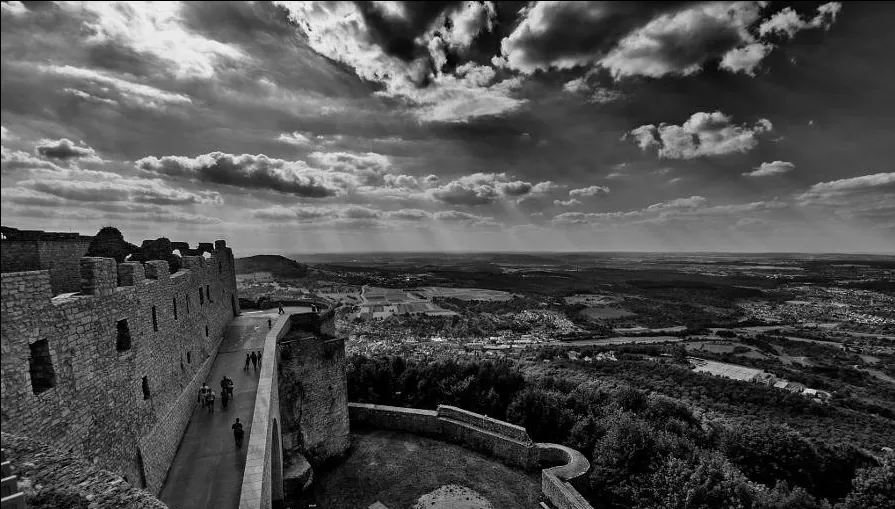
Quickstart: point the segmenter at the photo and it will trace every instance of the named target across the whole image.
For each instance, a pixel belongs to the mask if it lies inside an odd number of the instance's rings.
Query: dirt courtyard
[[[538,509],[540,493],[540,471],[528,472],[506,466],[486,456],[459,446],[411,434],[381,430],[359,431],[352,433],[352,449],[345,461],[317,475],[314,492],[318,506],[329,508],[365,508],[378,501],[391,509],[409,509],[423,496],[445,485],[456,485],[470,488],[482,496],[495,508],[510,509]]]

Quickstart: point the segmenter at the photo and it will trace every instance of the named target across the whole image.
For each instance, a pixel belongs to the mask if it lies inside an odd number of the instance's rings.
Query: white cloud
[[[582,202],[574,198],[567,200],[554,200],[553,204],[556,206],[567,207],[575,206],[583,204]]]
[[[492,67],[470,64],[457,67],[454,74],[440,74],[434,77],[432,85],[425,88],[412,87],[384,94],[402,98],[416,106],[414,113],[421,121],[436,122],[465,122],[474,118],[505,114],[516,110],[526,103],[526,100],[513,97],[513,93],[521,84],[520,78],[507,78],[502,81],[491,83],[497,74]]]
[[[68,202],[82,202],[96,204],[107,204],[112,203],[175,206],[198,205],[212,205],[224,203],[218,192],[209,191],[193,192],[171,186],[159,179],[149,179],[134,177],[128,177],[112,172],[71,168],[56,170],[36,169],[31,172],[34,178],[18,182],[14,188],[4,188],[4,200],[34,204],[38,200],[43,200],[43,204],[63,205]]]
[[[419,209],[399,209],[401,210],[387,212],[386,217],[393,220],[406,221],[420,221],[432,219],[432,213]]]
[[[797,205],[823,210],[845,219],[870,219],[876,222],[885,221],[895,224],[895,172],[872,174],[818,183],[811,186],[804,192],[793,195]]]
[[[818,7],[816,16],[809,20],[804,20],[790,7],[786,7],[761,23],[759,27],[759,35],[764,36],[774,33],[792,39],[796,33],[802,30],[819,28],[828,29],[835,21],[842,8],[842,4],[838,2],[829,2]]]
[[[330,172],[311,167],[302,161],[288,161],[269,157],[262,154],[255,155],[247,154],[237,155],[214,152],[191,158],[183,156],[166,156],[159,158],[150,155],[135,162],[137,168],[151,174],[171,178],[181,178],[199,182],[273,191],[311,198],[321,198],[340,194],[357,181],[349,174]]]
[[[731,50],[723,56],[720,64],[722,68],[726,69],[732,72],[742,72],[750,76],[754,76],[756,69],[764,58],[774,49],[774,45],[757,42]]]
[[[656,211],[657,210],[682,209],[694,209],[702,206],[706,204],[708,200],[702,196],[694,196],[696,195],[686,198],[680,198],[668,201],[656,203],[646,207],[646,210]]]
[[[871,190],[895,191],[895,172],[888,173],[879,173],[814,184],[805,192],[798,196],[799,200],[804,202],[811,201],[823,201],[824,199],[842,196],[848,194],[855,194]]]
[[[660,77],[671,74],[689,75],[700,71],[708,59],[718,57],[744,44],[752,43],[753,39],[746,28],[759,18],[759,6],[753,2],[743,2],[725,3],[719,2],[701,5],[677,12],[661,15],[622,39],[615,48],[600,60],[600,64],[611,71],[615,77],[637,76]]]
[[[316,3],[312,2],[276,2],[287,10],[292,21],[299,25],[307,35],[310,47],[320,54],[348,65],[363,79],[382,84],[386,88],[378,94],[405,100],[418,119],[428,122],[462,122],[472,118],[503,114],[516,109],[526,101],[513,97],[512,93],[520,84],[520,80],[511,78],[494,81],[494,70],[487,66],[472,64],[459,66],[455,74],[442,74],[439,69],[444,60],[442,44],[456,44],[461,46],[472,37],[474,28],[487,29],[490,17],[489,6],[476,7],[468,4],[453,16],[459,20],[445,42],[435,41],[434,31],[424,33],[422,41],[432,54],[418,57],[408,62],[386,53],[374,40],[362,15],[354,3],[347,2]],[[430,69],[430,57],[435,61],[435,69]],[[427,80],[429,86],[421,87],[417,86]]]
[[[794,169],[796,167],[793,163],[782,161],[775,161],[773,162],[764,162],[752,172],[746,172],[742,174],[751,177],[760,177],[780,175],[788,172]]]
[[[451,22],[451,30],[445,30],[445,39],[451,46],[459,48],[469,48],[476,36],[483,31],[492,31],[496,15],[496,9],[494,3],[490,1],[481,2],[473,1],[467,1],[459,11],[449,15]]]
[[[592,86],[587,83],[587,77],[582,77],[566,82],[563,86],[563,90],[569,93],[585,96],[588,102],[599,104],[605,104],[617,101],[624,98],[624,94],[619,91],[599,86]]]
[[[110,106],[118,106],[118,102],[112,99],[100,97],[89,93],[79,89],[68,87],[64,87],[62,91],[85,101],[90,102],[109,105]]]
[[[215,73],[215,67],[220,59],[240,60],[245,57],[238,48],[207,38],[187,29],[183,26],[181,12],[182,7],[179,2],[104,2],[60,2],[63,8],[73,11],[87,11],[95,16],[95,21],[84,22],[85,31],[92,32],[87,41],[92,44],[111,42],[129,47],[140,53],[147,53],[172,64],[175,76],[182,78],[211,78]]]
[[[67,65],[59,66],[40,64],[36,68],[41,72],[91,82],[113,88],[131,103],[136,106],[151,108],[158,108],[169,105],[189,104],[193,101],[187,95],[165,91],[151,86],[133,82],[109,75],[98,70],[76,67]]]
[[[796,31],[808,28],[830,28],[841,8],[841,3],[832,2],[819,7],[817,15],[811,20],[803,20],[789,7],[762,22],[760,13],[769,3],[752,1],[682,3],[582,2],[532,2],[520,14],[521,19],[510,35],[502,39],[500,56],[494,58],[494,64],[530,74],[539,70],[599,67],[606,69],[617,79],[636,76],[657,78],[668,75],[690,75],[701,71],[707,62],[720,60],[721,69],[753,75],[760,62],[776,47],[751,33],[759,22],[760,38],[779,31],[791,37]],[[579,80],[571,80],[566,89],[579,87]],[[596,97],[605,101],[611,100],[610,94],[602,94]]]
[[[778,201],[765,201],[735,204],[709,206],[709,200],[702,196],[691,196],[657,203],[643,208],[627,211],[619,211],[598,213],[568,212],[556,215],[552,220],[553,224],[559,226],[577,225],[582,226],[621,227],[664,225],[671,222],[694,225],[705,225],[719,222],[733,227],[734,220],[745,214],[757,215],[768,214],[787,207],[786,203]]]
[[[610,191],[608,187],[602,186],[598,186],[595,185],[584,188],[573,189],[569,191],[569,196],[573,198],[578,197],[591,197],[596,196],[602,194],[606,194]]]
[[[543,195],[558,187],[555,183],[548,181],[541,182],[534,184],[522,180],[511,181],[507,173],[477,173],[463,176],[447,183],[430,188],[425,193],[434,200],[453,205],[475,206],[491,204],[500,199],[521,199],[526,197]]]
[[[324,207],[291,207],[276,206],[254,211],[253,216],[258,219],[264,220],[309,222],[324,219],[331,219],[338,216],[336,209]]]
[[[21,1],[5,1],[0,5],[0,9],[3,15],[17,16],[28,12],[28,10]]]
[[[670,124],[644,125],[630,131],[626,136],[634,139],[641,149],[657,148],[659,158],[678,159],[691,159],[699,157],[724,155],[747,152],[758,145],[757,135],[772,131],[773,125],[766,119],[759,119],[753,127],[733,124],[731,118],[719,111],[709,113],[701,112],[694,113],[682,126]]]
[[[277,137],[277,141],[289,144],[300,146],[311,146],[314,142],[307,136],[297,131],[289,133],[282,133]]]

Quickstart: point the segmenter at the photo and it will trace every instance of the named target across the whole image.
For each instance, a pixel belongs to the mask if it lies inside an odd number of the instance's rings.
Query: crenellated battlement
[[[83,257],[79,259],[80,291],[60,295],[66,300],[81,297],[113,295],[119,289],[136,287],[153,282],[164,284],[175,278],[179,281],[183,279],[218,279],[223,276],[235,278],[235,267],[232,252],[223,240],[215,241],[214,249],[206,251],[211,256],[193,255],[181,256],[182,268],[177,273],[171,274],[167,260],[149,260],[144,262],[128,261],[117,263],[112,258],[90,257]],[[25,302],[31,299],[42,301],[49,301],[54,298],[50,270],[34,270],[36,271],[8,272],[2,274],[4,296],[16,294],[15,301],[24,306],[34,306]],[[200,243],[199,246],[211,247],[211,243]],[[6,291],[7,282],[11,287]],[[27,287],[32,291],[24,291]]]

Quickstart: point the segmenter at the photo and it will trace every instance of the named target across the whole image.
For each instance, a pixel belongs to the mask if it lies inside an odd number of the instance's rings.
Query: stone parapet
[[[278,495],[277,500],[282,499],[282,462],[275,466],[271,466],[271,456],[274,449],[281,450],[279,427],[278,369],[275,360],[278,340],[290,332],[291,322],[289,315],[281,315],[266,336],[262,350],[262,357],[268,360],[261,365],[251,426],[248,434],[246,464],[241,487],[239,509],[268,509],[272,506],[274,495]],[[275,490],[272,485],[278,481],[278,486]]]
[[[483,415],[461,409],[453,406],[445,405],[438,405],[437,412],[439,418],[444,418],[451,419],[516,440],[522,443],[531,443],[532,441],[524,427],[512,424]]]

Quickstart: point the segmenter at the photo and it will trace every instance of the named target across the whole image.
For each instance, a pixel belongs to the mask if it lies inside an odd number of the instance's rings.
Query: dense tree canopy
[[[673,509],[828,509],[838,502],[836,509],[891,508],[893,499],[893,460],[880,463],[853,447],[810,440],[787,426],[753,422],[708,419],[706,413],[681,400],[598,377],[579,384],[575,379],[546,376],[525,378],[519,367],[509,360],[461,361],[457,360],[411,361],[396,357],[368,358],[356,356],[349,359],[349,400],[425,408],[451,404],[524,426],[535,441],[560,442],[583,451],[592,462],[588,497],[595,508]]]

